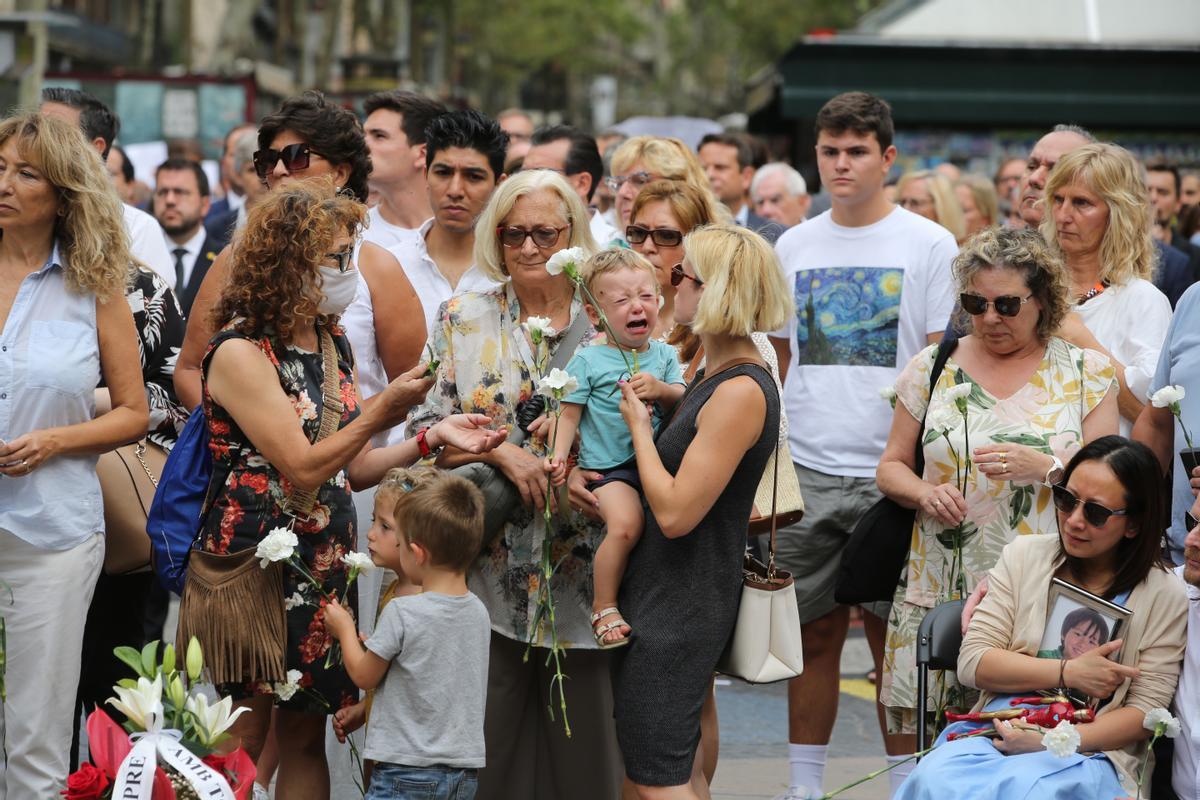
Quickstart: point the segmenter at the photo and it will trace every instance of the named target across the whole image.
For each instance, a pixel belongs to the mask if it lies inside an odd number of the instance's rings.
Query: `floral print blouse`
[[[133,314],[138,334],[139,355],[149,408],[149,440],[170,451],[189,416],[188,411],[179,402],[174,389],[173,375],[186,330],[186,325],[176,297],[162,278],[150,270],[137,268],[126,290],[126,300]]]
[[[538,374],[532,350],[520,323],[520,308],[510,281],[489,292],[467,292],[453,297],[441,306],[431,335],[434,357],[439,363],[435,384],[423,403],[410,413],[405,431],[411,435],[454,413],[478,413],[492,416],[495,425],[513,429],[517,405],[534,394]],[[494,631],[521,642],[529,638],[539,583],[538,571],[545,534],[541,516],[522,506],[481,556],[469,577],[470,588],[487,606]],[[552,561],[561,562],[553,581],[559,643],[565,647],[595,648],[589,621],[592,598],[592,560],[602,537],[602,526],[573,511],[557,515]],[[527,437],[521,447],[540,457],[545,455],[544,447]],[[577,296],[571,306],[571,321],[584,310]],[[552,355],[564,333],[549,338],[549,348]],[[596,335],[590,326],[580,345],[585,347]],[[533,643],[549,642],[539,631]]]

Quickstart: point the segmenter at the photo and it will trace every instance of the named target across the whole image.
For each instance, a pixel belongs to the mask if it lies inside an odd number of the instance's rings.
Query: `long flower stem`
[[[1153,746],[1159,737],[1157,730],[1156,730],[1147,745],[1146,751],[1143,757],[1142,765],[1138,773],[1138,791],[1136,796],[1137,800],[1141,800],[1142,792],[1144,786],[1149,757],[1152,751]]]
[[[635,351],[633,358],[635,360],[631,363],[606,316],[586,285],[581,280],[577,285],[584,295],[587,302],[596,310],[602,327],[608,340],[620,353],[628,371],[631,376],[638,373],[637,356]]]
[[[902,760],[870,773],[848,784],[821,796],[820,800],[828,800],[856,786],[871,780],[909,761],[924,756],[935,748],[932,746],[923,750],[914,753]]]

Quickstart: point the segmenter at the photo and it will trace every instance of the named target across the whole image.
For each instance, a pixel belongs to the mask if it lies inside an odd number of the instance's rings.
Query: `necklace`
[[[1110,284],[1106,281],[1098,281],[1094,286],[1081,296],[1077,304],[1081,305],[1091,299],[1103,292]]]

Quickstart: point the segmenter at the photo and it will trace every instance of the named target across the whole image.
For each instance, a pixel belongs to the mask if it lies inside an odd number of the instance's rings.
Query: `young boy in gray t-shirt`
[[[481,601],[468,590],[465,575],[481,547],[484,500],[477,487],[462,478],[431,468],[389,472],[388,479],[399,478],[407,489],[395,504],[395,529],[384,529],[370,540],[371,557],[378,565],[396,567],[424,589],[422,594],[395,598],[381,612],[373,636],[363,645],[358,638],[355,621],[335,599],[325,607],[325,626],[343,647],[345,670],[360,689],[376,689],[366,739],[365,757],[375,762],[366,800],[402,798],[405,784],[434,788],[422,797],[469,800],[475,796],[477,770],[485,765],[484,724],[490,632],[489,616]]]

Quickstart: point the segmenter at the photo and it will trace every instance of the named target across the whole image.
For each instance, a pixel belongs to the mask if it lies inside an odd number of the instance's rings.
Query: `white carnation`
[[[264,570],[271,562],[284,561],[291,558],[298,543],[298,539],[292,531],[285,528],[277,527],[271,531],[257,546],[255,556],[260,559],[260,565]]]
[[[943,394],[944,399],[950,403],[956,402],[957,400],[966,398],[972,393],[972,384],[968,383],[962,383],[954,386],[946,390]]]
[[[961,422],[962,416],[953,405],[946,404],[937,406],[928,412],[926,420],[926,429],[944,433],[956,429]]]
[[[1081,740],[1080,734],[1074,725],[1069,721],[1064,719],[1053,729],[1046,732],[1042,738],[1042,743],[1046,750],[1056,757],[1065,758],[1077,753]]]
[[[1180,731],[1180,721],[1171,715],[1167,709],[1160,707],[1156,707],[1147,712],[1144,718],[1143,727],[1153,732],[1155,736],[1166,736],[1174,739]]]
[[[888,402],[894,401],[897,396],[897,392],[893,386],[887,386],[879,388],[878,392],[880,397]]]
[[[1184,387],[1179,385],[1168,385],[1153,393],[1149,398],[1153,406],[1159,408],[1169,408],[1184,399],[1186,393]]]
[[[538,381],[537,392],[542,395],[556,399],[561,399],[575,391],[578,387],[578,381],[564,370],[557,368],[552,368],[549,373]]]
[[[299,592],[294,592],[292,596],[285,598],[284,603],[285,610],[291,610],[305,604],[306,602]]]
[[[374,568],[374,564],[371,558],[368,554],[357,552],[350,552],[343,555],[342,559],[345,564],[353,570],[361,572],[365,572]]]
[[[573,280],[577,275],[576,265],[582,263],[585,259],[584,250],[578,246],[561,250],[550,257],[546,264],[547,272],[552,275],[559,275],[565,271]]]
[[[273,684],[273,692],[280,700],[285,701],[290,700],[300,689],[299,682],[302,677],[302,673],[298,670],[292,669],[287,672],[285,682],[277,682]]]
[[[539,344],[546,338],[551,337],[555,334],[555,330],[551,325],[551,320],[547,317],[530,316],[523,325],[529,335],[531,340],[535,345]]]

